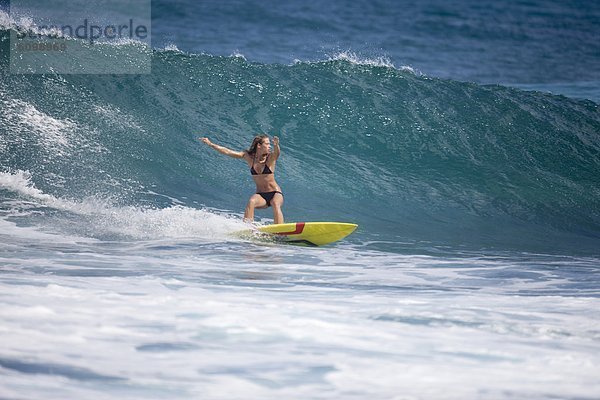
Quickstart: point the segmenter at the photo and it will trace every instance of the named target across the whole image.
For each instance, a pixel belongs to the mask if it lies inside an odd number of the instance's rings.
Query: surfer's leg
[[[273,209],[274,221],[275,224],[280,224],[284,223],[284,219],[282,211],[282,206],[284,201],[283,196],[283,195],[279,193],[275,193],[270,203]]]
[[[257,194],[253,194],[250,198],[247,204],[244,215],[244,221],[248,222],[252,222],[254,219],[254,209],[256,208],[260,209],[267,208],[267,201]]]

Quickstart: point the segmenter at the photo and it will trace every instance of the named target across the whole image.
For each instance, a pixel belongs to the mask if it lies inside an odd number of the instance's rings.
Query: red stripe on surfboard
[[[291,232],[279,232],[276,234],[281,235],[291,235],[298,234],[302,233],[305,226],[305,223],[303,222],[299,223],[296,223],[296,227],[295,231]]]

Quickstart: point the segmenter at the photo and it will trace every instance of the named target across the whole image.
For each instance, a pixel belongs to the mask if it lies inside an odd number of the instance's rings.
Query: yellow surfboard
[[[237,233],[244,237],[258,237],[263,236],[268,240],[308,246],[320,246],[332,243],[340,240],[351,234],[357,228],[356,224],[349,223],[327,222],[297,222],[293,223],[275,224],[258,227],[256,231],[250,230],[239,232]]]

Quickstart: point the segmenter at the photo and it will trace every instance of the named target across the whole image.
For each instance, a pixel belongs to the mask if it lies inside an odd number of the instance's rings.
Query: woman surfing
[[[235,151],[213,143],[206,137],[199,139],[203,142],[220,153],[238,159],[244,159],[250,168],[250,172],[256,184],[256,193],[250,197],[245,210],[244,217],[244,221],[251,222],[254,220],[254,211],[256,208],[261,209],[273,207],[273,216],[275,225],[284,223],[283,213],[281,209],[284,200],[282,192],[274,177],[274,173],[276,162],[280,154],[279,138],[274,135],[273,140],[274,149],[271,153],[270,141],[268,135],[259,135],[254,138],[249,149],[241,151]]]

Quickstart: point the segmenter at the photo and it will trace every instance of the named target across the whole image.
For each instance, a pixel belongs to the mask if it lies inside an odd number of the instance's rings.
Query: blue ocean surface
[[[597,2],[521,1],[498,2],[292,1],[188,1],[152,1],[151,74],[16,74],[10,72],[10,35],[36,30],[36,8],[24,19],[0,12],[0,398],[5,399],[308,399],[598,399],[600,392],[600,7]],[[258,132],[280,137],[282,150],[275,176],[285,195],[285,221],[339,221],[359,224],[357,231],[341,242],[317,249],[242,239],[234,233],[248,227],[242,220],[245,203],[255,189],[246,163],[216,153],[197,139],[203,136],[235,150],[245,149]],[[94,68],[107,67],[127,54],[134,42],[89,45]],[[271,209],[257,211],[257,223],[272,223]],[[52,2],[56,13],[64,12],[70,3]]]
[[[364,59],[382,59],[398,67],[408,66],[429,76],[464,81],[507,85],[600,101],[600,6],[598,2],[581,0],[565,1],[534,0],[482,1],[457,0],[453,1],[427,0],[416,2],[388,0],[345,0],[327,1],[226,0],[218,1],[153,2],[153,43],[158,47],[174,46],[185,52],[225,55],[240,54],[254,62],[290,64],[295,61],[322,60],[346,53]]]

